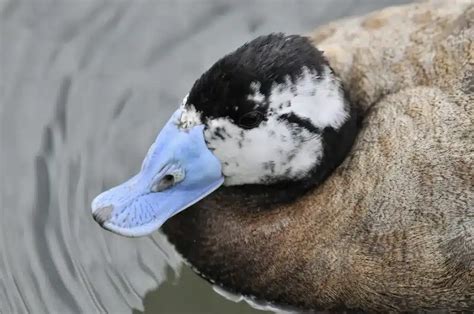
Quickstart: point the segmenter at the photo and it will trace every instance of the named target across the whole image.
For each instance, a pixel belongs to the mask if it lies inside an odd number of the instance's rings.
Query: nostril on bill
[[[102,226],[106,221],[110,219],[112,211],[113,211],[113,205],[108,205],[110,206],[103,207],[98,209],[93,212],[93,216],[94,220]]]

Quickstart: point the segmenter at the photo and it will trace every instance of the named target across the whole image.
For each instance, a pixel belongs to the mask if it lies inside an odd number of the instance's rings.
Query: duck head
[[[143,236],[157,230],[166,220],[210,194],[221,186],[247,186],[264,187],[280,187],[289,191],[287,195],[294,197],[319,183],[339,164],[350,149],[356,133],[355,116],[346,98],[341,84],[321,52],[313,46],[308,38],[294,35],[273,34],[259,37],[220,59],[196,81],[181,105],[171,117],[159,134],[149,150],[139,173],[126,182],[99,195],[92,201],[92,212],[95,219],[102,227],[116,233],[127,236]]]

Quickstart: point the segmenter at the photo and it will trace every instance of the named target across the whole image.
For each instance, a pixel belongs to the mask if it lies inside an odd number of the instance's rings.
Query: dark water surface
[[[233,303],[215,293],[210,286],[181,264],[179,257],[159,232],[147,238],[127,239],[104,231],[92,219],[89,206],[93,197],[103,190],[117,184],[137,172],[147,149],[164,123],[200,74],[221,56],[260,34],[276,31],[303,33],[335,18],[362,13],[406,0],[320,0],[291,2],[284,0],[237,1],[189,0],[174,1],[132,0],[123,1],[76,0],[0,0],[0,121],[1,125],[0,170],[0,313],[94,313],[98,312],[129,313],[135,310],[150,313],[249,313],[258,312],[243,302]]]

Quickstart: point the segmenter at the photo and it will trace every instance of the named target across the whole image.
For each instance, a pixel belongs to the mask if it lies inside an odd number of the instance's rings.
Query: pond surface
[[[150,0],[105,1],[95,0],[0,0],[0,152],[0,313],[94,313],[99,312],[122,313],[140,312],[151,313],[253,313],[258,311],[243,303],[233,303],[216,294],[209,285],[181,264],[180,258],[159,231],[150,237],[130,239],[117,236],[103,230],[94,222],[90,214],[90,201],[101,191],[119,183],[139,170],[141,161],[160,128],[200,74],[221,56],[260,34],[276,31],[303,33],[335,18],[367,12],[390,4],[407,2],[407,0],[339,0],[299,1],[291,6],[287,0],[233,1],[195,0],[168,1]]]

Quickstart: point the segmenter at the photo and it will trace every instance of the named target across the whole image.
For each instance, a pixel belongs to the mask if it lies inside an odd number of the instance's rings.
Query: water
[[[104,231],[92,220],[89,207],[91,199],[101,191],[122,181],[137,172],[147,149],[160,128],[199,75],[219,57],[258,35],[276,31],[302,33],[335,18],[365,12],[394,3],[402,3],[408,0],[300,1],[291,7],[286,0],[234,1],[194,0],[169,1],[138,0],[132,1],[60,0],[0,0],[0,119],[1,123],[0,256],[0,313],[88,313],[103,312],[126,313],[136,312],[161,313],[251,313],[258,312],[244,303],[233,303],[216,294],[209,285],[181,264],[179,257],[159,232],[147,238],[127,239]]]

